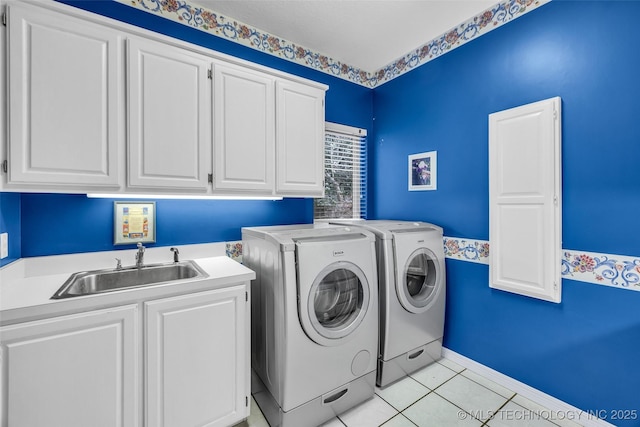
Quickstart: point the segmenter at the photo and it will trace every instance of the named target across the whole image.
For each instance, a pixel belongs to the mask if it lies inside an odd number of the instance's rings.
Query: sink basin
[[[209,277],[194,261],[184,261],[164,264],[152,264],[139,268],[134,266],[120,269],[109,269],[75,273],[71,275],[58,291],[53,295],[51,299],[60,299],[78,296],[96,294],[125,289],[141,287],[164,283],[180,280]]]

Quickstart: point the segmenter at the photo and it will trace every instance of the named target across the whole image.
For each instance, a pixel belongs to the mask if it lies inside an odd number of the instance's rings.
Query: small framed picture
[[[437,152],[435,151],[420,153],[408,155],[408,191],[415,191],[436,190],[437,186]]]
[[[155,226],[155,219],[156,215],[155,202],[128,202],[116,201],[114,204],[114,245],[133,244],[140,242],[155,243],[156,239]]]

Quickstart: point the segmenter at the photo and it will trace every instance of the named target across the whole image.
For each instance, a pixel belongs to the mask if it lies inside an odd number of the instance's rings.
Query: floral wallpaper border
[[[544,4],[552,0],[503,0],[492,7],[392,62],[379,70],[367,71],[346,64],[321,53],[316,52],[228,17],[222,15],[214,11],[192,3],[188,0],[114,0],[116,1],[163,17],[231,41],[334,76],[371,88],[378,86],[436,58]]]
[[[562,278],[618,288],[640,291],[640,256],[637,257],[563,249],[563,256],[561,262],[562,268],[561,272]],[[444,250],[446,258],[485,264],[489,265],[490,246],[488,241],[460,238],[444,237]]]
[[[602,285],[633,290],[640,291],[640,256],[634,257],[621,255],[617,255],[571,250],[564,249],[562,261],[562,277],[568,279],[582,281]]]
[[[242,245],[242,241],[232,241],[230,242],[225,242],[226,246],[225,251],[227,256],[236,261],[242,264],[242,253],[243,255],[242,249],[243,249]]]
[[[488,265],[490,253],[489,250],[489,241],[461,238],[445,237],[443,238],[445,258],[455,259],[465,261],[484,264]]]
[[[640,256],[633,257],[629,256],[598,253],[563,249],[562,268],[562,278],[629,290],[640,291]],[[490,258],[489,241],[461,238],[445,237],[443,241],[445,258],[489,265]],[[242,241],[234,241],[226,243],[226,255],[242,264]]]

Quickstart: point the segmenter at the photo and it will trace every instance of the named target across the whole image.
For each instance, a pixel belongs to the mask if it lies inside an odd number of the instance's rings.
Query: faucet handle
[[[121,270],[123,268],[121,263],[121,259],[119,258],[115,258],[116,262],[117,260],[116,270]]]
[[[173,261],[177,263],[178,261],[179,263],[179,252],[178,248],[174,247],[172,247],[171,246],[170,251],[173,252]]]

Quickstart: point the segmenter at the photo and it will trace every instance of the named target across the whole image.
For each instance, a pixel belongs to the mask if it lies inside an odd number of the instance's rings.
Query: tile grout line
[[[378,394],[374,392],[379,398],[391,406],[397,412],[393,416],[383,422],[380,426],[384,424],[399,415],[401,415],[413,424],[417,426],[412,420],[405,416],[402,412],[406,409],[414,404],[423,398],[430,393],[431,393],[431,390],[427,387],[420,383],[416,380],[414,378],[414,382],[415,381],[422,385],[429,390],[429,392],[412,403],[406,408],[402,410],[399,410],[396,408],[388,401]]]
[[[348,427],[344,421],[338,416],[340,415],[336,415],[336,420],[337,418],[341,425],[342,425],[346,427]]]
[[[437,393],[434,388],[433,392],[439,397],[466,413],[473,419],[478,421],[481,423],[481,427],[484,426],[484,422],[473,415],[455,403],[449,400],[445,397]],[[466,369],[467,368],[465,368],[449,379],[436,388],[440,388],[443,385],[451,380],[457,376],[461,375]],[[467,379],[469,378],[464,377]],[[468,379],[471,381],[473,380]]]
[[[462,375],[463,372],[469,370],[464,368],[455,375],[444,382],[434,389],[432,391],[441,398],[451,404],[468,414],[474,419],[482,423],[480,427],[484,427],[486,423],[490,421],[491,418],[486,421],[477,418],[472,414],[465,410],[455,403],[449,400],[435,391],[443,385],[450,381],[457,376],[462,376],[466,379],[501,397],[507,399],[504,404],[499,407],[495,412],[497,412],[505,406],[509,402],[514,398],[517,393],[512,391],[513,395],[509,398],[505,397],[500,394],[477,382],[472,379]]]
[[[491,421],[499,411],[503,408],[510,402],[511,402],[514,397],[515,397],[516,393],[514,393],[514,395],[510,398],[506,399],[508,400],[496,410],[493,416],[488,419],[484,422],[483,423],[481,427],[489,426],[488,425],[489,421]]]
[[[419,371],[412,372],[405,377],[411,378],[411,379],[427,389],[428,391],[427,393],[416,400],[402,410],[398,410],[389,402],[377,393],[374,390],[374,394],[378,396],[382,400],[386,403],[390,405],[397,413],[383,423],[381,425],[387,422],[399,414],[408,420],[413,424],[416,425],[410,418],[403,414],[404,411],[418,402],[429,394],[435,391],[439,387],[446,383],[466,369],[465,367],[460,373],[442,364],[437,361],[434,362],[451,371],[455,374],[450,378],[441,383],[433,389],[424,384],[417,379],[412,376],[412,374]],[[421,370],[426,368],[431,365],[428,365],[419,370]]]

